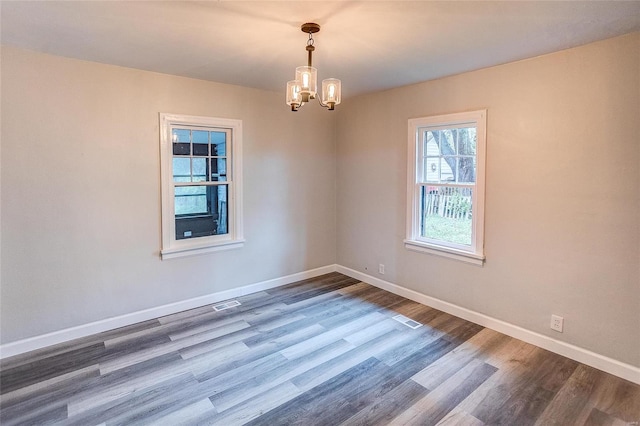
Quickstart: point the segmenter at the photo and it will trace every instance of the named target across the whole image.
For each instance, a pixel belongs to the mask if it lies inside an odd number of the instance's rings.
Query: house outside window
[[[170,114],[160,114],[161,144],[162,218],[162,247],[161,254],[163,259],[241,247],[244,241],[242,231],[242,172],[241,151],[242,143],[242,121],[238,120]]]
[[[409,120],[407,207],[407,225],[405,245],[408,249],[444,256],[480,265],[484,263],[484,198],[486,131],[486,110],[418,118]]]

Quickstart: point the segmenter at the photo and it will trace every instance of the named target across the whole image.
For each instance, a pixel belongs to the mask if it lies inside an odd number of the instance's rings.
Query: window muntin
[[[241,121],[235,120],[161,114],[161,145],[163,192],[163,241],[162,258],[173,257],[239,246],[242,242],[241,189]]]
[[[446,252],[449,257],[461,256],[462,260],[467,257],[477,260],[483,258],[484,166],[485,130],[486,111],[473,112],[421,118],[409,120],[409,164],[406,248]]]

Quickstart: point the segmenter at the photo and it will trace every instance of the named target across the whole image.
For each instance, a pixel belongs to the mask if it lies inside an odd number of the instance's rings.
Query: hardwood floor
[[[4,425],[62,424],[67,425],[207,425],[485,425],[637,425],[640,420],[640,386],[496,332],[335,273],[291,285],[238,298],[242,305],[217,312],[210,305],[4,360],[0,365],[0,422]],[[424,325],[414,330],[392,318],[399,313]]]

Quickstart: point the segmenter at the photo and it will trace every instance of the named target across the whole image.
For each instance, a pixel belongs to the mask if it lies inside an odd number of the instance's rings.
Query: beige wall
[[[346,100],[339,112],[337,129],[338,191],[338,263],[417,291],[636,366],[640,364],[640,36],[638,33],[528,60]],[[404,249],[407,140],[408,118],[487,108],[488,112],[485,241],[487,261],[483,268],[443,258]],[[561,335],[548,329],[551,313],[565,317],[565,331]],[[377,275],[378,262],[386,264],[386,276]]]
[[[285,106],[283,93],[268,92],[63,58],[2,47],[2,123],[1,204],[2,208],[1,337],[3,343],[283,276],[335,263],[335,155],[333,117],[321,108],[307,108],[293,115]],[[244,129],[244,205],[245,248],[192,257],[160,261],[160,234],[159,112],[243,119]]]
[[[283,104],[282,94],[78,61],[2,47],[1,158],[1,342],[11,341],[335,263],[376,276],[378,263],[386,264],[385,280],[640,367],[640,34],[634,34],[542,57],[346,100],[334,114],[313,107],[292,115]],[[246,245],[243,249],[181,259],[160,261],[160,213],[158,112],[238,118],[244,120],[245,184],[244,196]],[[488,109],[486,217],[486,265],[481,268],[404,249],[407,119],[415,117],[482,108]],[[548,329],[551,313],[565,316],[565,333],[558,334]]]

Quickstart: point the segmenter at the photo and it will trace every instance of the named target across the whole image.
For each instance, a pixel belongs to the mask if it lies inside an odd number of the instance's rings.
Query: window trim
[[[223,250],[239,248],[244,245],[243,229],[242,182],[242,120],[164,113],[160,113],[160,142],[162,247],[160,253],[162,260],[167,259],[207,253]],[[198,126],[202,127],[226,129],[231,131],[231,137],[230,150],[227,146],[227,157],[231,157],[231,178],[226,183],[228,190],[228,233],[219,235],[177,240],[175,236],[174,190],[176,185],[173,180],[173,150],[171,132],[172,126]]]
[[[407,249],[445,257],[482,266],[485,260],[484,249],[484,222],[486,158],[486,109],[473,111],[408,119],[407,194],[406,223],[406,238],[404,242]],[[427,128],[448,128],[462,125],[463,124],[475,124],[477,140],[476,151],[476,180],[473,192],[472,242],[469,250],[465,250],[463,246],[451,243],[440,244],[430,241],[420,236],[420,224],[421,206],[420,193],[423,182],[418,178],[419,169],[417,162],[419,158],[421,142],[420,130]]]

